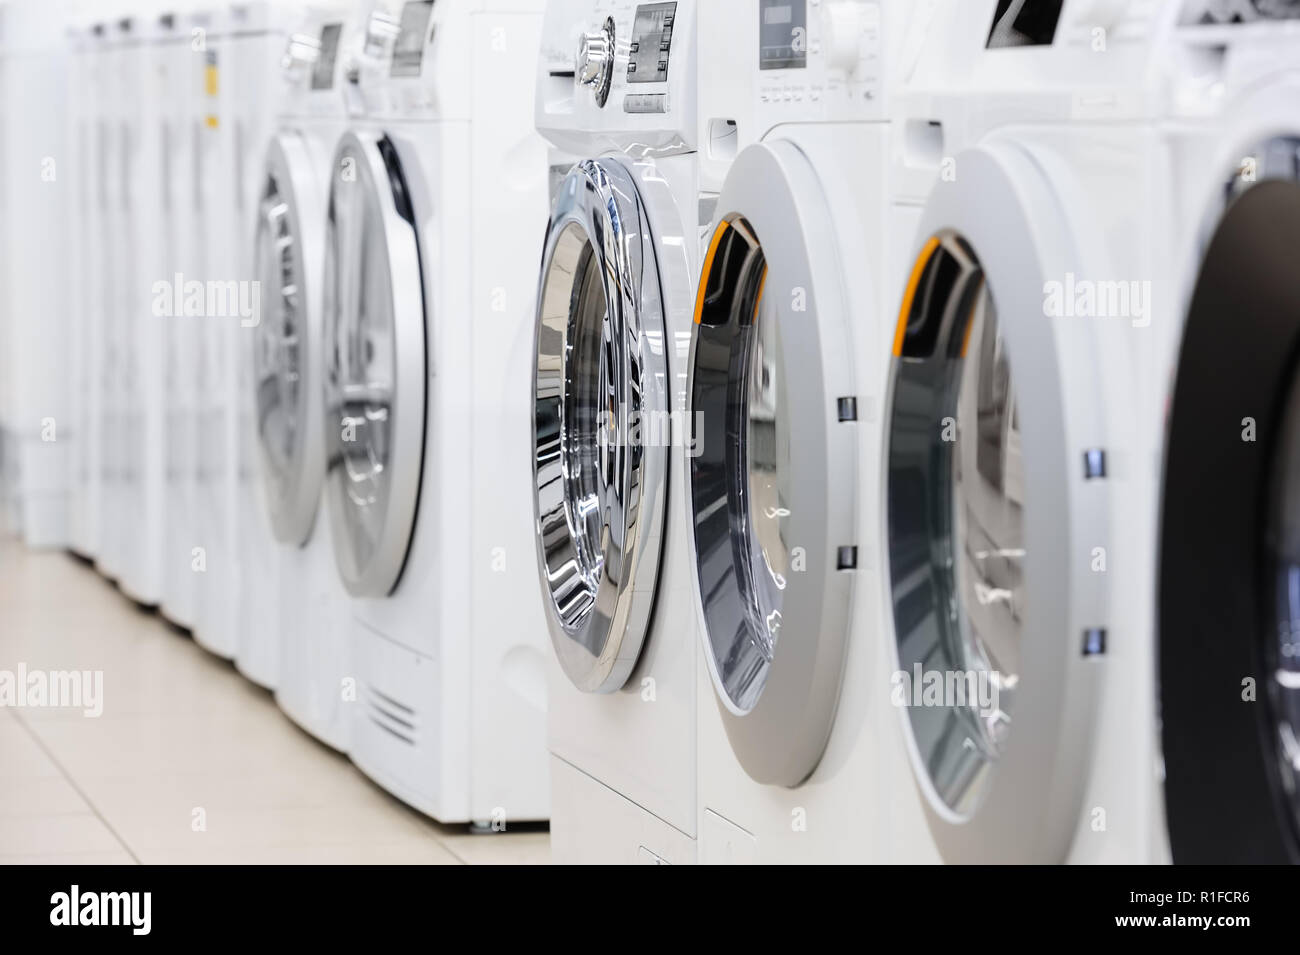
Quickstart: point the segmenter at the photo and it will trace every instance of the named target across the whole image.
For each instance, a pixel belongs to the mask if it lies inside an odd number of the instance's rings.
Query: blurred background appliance
[[[529,556],[528,488],[509,435],[526,433],[529,405],[509,382],[526,380],[524,357],[539,232],[546,199],[542,147],[529,113],[542,7],[540,0],[417,0],[377,5],[367,22],[363,53],[348,81],[362,113],[337,146],[332,170],[325,273],[327,497],[338,572],[353,597],[352,652],[357,692],[349,751],[358,767],[395,795],[443,822],[472,821],[483,828],[549,816],[543,720],[546,706],[540,595]]]

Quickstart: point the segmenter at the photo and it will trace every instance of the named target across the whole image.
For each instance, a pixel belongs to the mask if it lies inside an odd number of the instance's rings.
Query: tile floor
[[[432,822],[375,787],[344,758],[316,742],[280,714],[271,694],[248,683],[230,664],[213,657],[157,616],[137,609],[90,568],[62,553],[32,553],[12,539],[0,539],[0,670],[103,670],[104,712],[90,719],[79,710],[0,706],[0,863],[548,863],[550,839],[544,829],[481,836]],[[199,811],[206,825],[195,831]]]

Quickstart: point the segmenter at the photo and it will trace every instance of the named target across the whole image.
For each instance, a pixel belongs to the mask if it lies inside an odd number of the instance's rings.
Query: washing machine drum
[[[618,158],[583,161],[572,169],[557,192],[543,257],[543,275],[536,325],[534,470],[539,559],[552,644],[565,674],[583,692],[612,692],[623,686],[637,661],[648,632],[658,582],[667,493],[669,449],[664,441],[646,440],[642,430],[669,420],[670,406],[665,354],[664,309],[652,228],[632,167]]]
[[[846,280],[835,245],[825,198],[810,162],[790,143],[752,146],[737,158],[719,199],[719,217],[702,270],[692,339],[689,397],[696,442],[689,469],[696,576],[703,614],[705,652],[728,737],[741,765],[758,782],[795,786],[811,775],[827,745],[837,706],[848,640],[851,596],[857,564],[857,397],[852,365]]]
[[[323,167],[328,158],[313,156],[309,143],[296,133],[278,135],[269,148],[261,191],[255,246],[255,259],[261,298],[260,320],[254,332],[253,377],[255,424],[270,519],[277,539],[294,547],[305,543],[312,531],[324,474],[324,457],[321,422],[321,362],[323,355],[320,299],[324,224]]]
[[[416,519],[425,445],[427,392],[426,311],[420,253],[407,173],[419,167],[404,162],[389,138],[365,132],[348,132],[336,148],[328,206],[323,303],[325,331],[324,430],[326,454],[326,488],[337,569],[350,594],[360,597],[385,597],[398,585],[407,557]]]
[[[1300,288],[1294,266],[1300,243],[1300,138],[1279,138],[1245,154],[1257,156],[1257,176],[1248,183],[1234,178],[1229,201],[1206,248],[1187,316],[1168,425],[1161,532],[1159,588],[1159,672],[1167,822],[1175,863],[1300,863]]]

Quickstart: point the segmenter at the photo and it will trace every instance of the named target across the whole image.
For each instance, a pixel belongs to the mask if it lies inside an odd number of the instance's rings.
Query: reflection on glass
[[[1010,369],[992,297],[984,285],[971,318],[970,340],[975,347],[962,364],[956,413],[957,437],[953,458],[952,486],[955,560],[955,594],[960,616],[951,655],[965,672],[984,673],[998,693],[998,705],[987,712],[970,711],[971,742],[992,760],[1000,755],[1011,725],[1008,715],[1020,667],[1023,603],[1023,470],[1020,437]]]
[[[258,254],[258,276],[261,292],[261,320],[254,333],[254,368],[257,434],[262,448],[266,476],[273,499],[282,500],[290,491],[295,461],[302,438],[303,420],[301,291],[295,269],[298,236],[293,235],[288,206],[274,177],[268,180],[259,223]]]
[[[750,634],[764,659],[771,662],[781,630],[783,598],[789,566],[789,548],[784,538],[790,513],[788,505],[789,451],[788,423],[780,407],[785,386],[778,327],[775,312],[760,305],[759,315],[749,338],[751,345],[744,357],[747,363],[746,426],[743,454],[747,484],[740,490],[748,498],[747,521],[741,527],[740,558],[741,586],[744,593]]]
[[[612,519],[604,495],[617,495],[622,467],[622,444],[616,432],[619,416],[617,382],[611,377],[615,364],[602,278],[590,245],[584,245],[577,267],[577,291],[570,313],[570,358],[566,383],[562,449],[566,488],[565,502],[578,559],[578,569],[590,589],[596,589],[604,572],[605,539],[609,535],[621,535],[621,521]]]
[[[330,473],[332,493],[341,496],[347,543],[356,569],[365,567],[378,550],[390,494],[391,428],[392,402],[395,380],[394,306],[380,218],[371,204],[355,197],[336,206],[327,244],[325,314],[331,331],[328,412],[329,439],[334,450]],[[364,192],[356,189],[350,191],[353,197]]]
[[[890,577],[894,627],[909,722],[921,765],[938,801],[951,813],[968,818],[985,795],[1010,734],[1023,650],[1026,594],[1023,575],[1026,559],[1023,516],[1025,479],[1014,375],[995,298],[973,249],[958,235],[944,232],[917,277],[918,294],[908,315],[895,369],[889,443],[888,509]]]

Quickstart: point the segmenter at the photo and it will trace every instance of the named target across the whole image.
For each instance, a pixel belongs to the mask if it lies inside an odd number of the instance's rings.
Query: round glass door
[[[323,254],[322,227],[309,228],[304,216],[323,205],[307,146],[299,137],[281,136],[271,145],[261,191],[255,248],[255,259],[261,296],[261,320],[254,333],[252,370],[255,425],[270,517],[277,539],[294,546],[304,543],[311,533],[324,473],[324,453],[321,440],[320,363],[323,357],[320,301],[320,259]]]
[[[650,438],[655,424],[665,422],[669,413],[662,294],[649,221],[632,170],[620,160],[587,160],[573,167],[557,193],[543,260],[543,278],[536,327],[534,467],[539,556],[552,643],[564,672],[580,690],[609,693],[623,686],[637,661],[647,633],[657,585],[666,501],[668,447]]]
[[[899,668],[904,674],[957,674],[968,691],[961,700],[907,708],[914,740],[934,791],[953,814],[968,817],[987,789],[988,777],[1007,743],[1019,674],[1025,611],[1024,475],[1013,373],[993,294],[974,249],[957,233],[945,233],[928,244],[910,309],[895,346],[900,357],[890,427],[888,515],[891,577]]]
[[[931,836],[944,861],[956,863],[1059,863],[1067,859],[1083,812],[1109,618],[1109,585],[1088,559],[1098,547],[1107,552],[1112,518],[1106,470],[1110,415],[1104,331],[1094,322],[1058,321],[1045,314],[1043,291],[1056,276],[1086,273],[1102,260],[1088,208],[1072,207],[1070,197],[1081,193],[1067,167],[1048,180],[1055,153],[999,142],[960,154],[961,181],[937,186],[921,216],[920,241],[895,324],[884,417],[886,603],[895,667],[889,678],[890,701],[897,709]]]
[[[820,761],[834,721],[848,638],[850,601],[857,562],[856,479],[857,394],[852,369],[845,281],[820,182],[802,151],[779,141],[749,148],[736,159],[719,200],[720,216],[701,273],[691,350],[690,409],[699,447],[689,464],[692,533],[706,657],[731,747],[748,774],[760,782],[794,786],[806,780]]]
[[[423,281],[412,210],[404,169],[395,146],[386,138],[349,132],[336,150],[327,224],[322,305],[326,331],[324,409],[327,468],[326,484],[338,570],[353,596],[386,597],[398,584],[413,533],[423,459],[427,393]]]
[[[1241,153],[1248,158],[1228,181],[1206,239],[1185,322],[1167,428],[1161,528],[1159,588],[1159,678],[1166,814],[1175,863],[1300,863],[1300,379],[1300,287],[1293,268],[1300,243],[1300,135],[1271,138]]]

